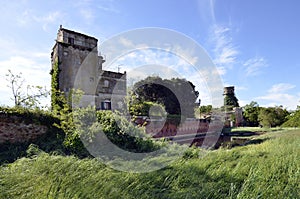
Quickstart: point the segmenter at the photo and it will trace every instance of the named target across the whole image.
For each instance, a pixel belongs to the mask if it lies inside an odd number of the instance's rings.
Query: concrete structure
[[[98,54],[98,47],[97,45],[98,41],[96,38],[64,28],[61,25],[58,31],[56,42],[51,53],[52,68],[58,62],[59,71],[58,86],[60,91],[64,92],[67,97],[72,89],[81,89],[84,93],[78,105],[84,107],[90,105],[94,106],[98,109],[103,109],[107,110],[112,109],[120,109],[123,105],[126,94],[126,72],[122,73],[102,70],[102,66],[105,61],[103,57]]]

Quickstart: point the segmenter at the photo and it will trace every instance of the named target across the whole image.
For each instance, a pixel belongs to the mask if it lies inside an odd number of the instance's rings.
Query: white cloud
[[[214,62],[218,67],[222,67],[222,75],[226,74],[226,69],[231,69],[233,65],[236,61],[237,60],[237,56],[239,53],[236,47],[233,43],[232,39],[230,35],[230,28],[217,25],[213,25],[213,35],[211,39],[215,46],[213,50],[214,54]]]
[[[246,76],[255,76],[261,74],[262,71],[261,70],[266,67],[268,66],[267,60],[265,58],[261,57],[256,57],[249,59],[243,63],[244,68],[245,66],[246,72]]]
[[[255,98],[256,100],[260,100],[263,102],[262,106],[269,106],[282,105],[290,110],[292,110],[296,109],[297,105],[299,104],[300,94],[292,94],[287,91],[289,91],[295,88],[296,86],[291,84],[285,83],[274,84],[267,92],[266,95],[260,96]]]
[[[273,85],[269,91],[267,92],[274,93],[280,93],[285,92],[292,89],[296,87],[296,86],[291,84],[285,83],[281,83]]]
[[[95,14],[92,9],[88,8],[81,8],[79,12],[82,17],[89,23],[93,20],[94,20],[96,16],[95,15]]]
[[[113,4],[109,4],[106,8],[106,6],[102,6],[98,5],[97,8],[103,11],[110,12],[115,14],[119,14],[121,12],[117,9],[116,8]]]
[[[224,67],[217,67],[217,70],[220,76],[227,74],[226,73],[226,68]]]
[[[60,18],[61,16],[62,18],[62,13],[58,12],[60,11],[55,11],[53,12],[47,13],[46,15],[42,16],[33,16],[33,19],[37,22],[48,23],[52,23],[58,21],[56,20]]]
[[[239,98],[239,102],[238,100],[240,107],[242,107],[250,103],[249,101],[245,100],[240,100]]]
[[[9,69],[11,70],[13,74],[17,74],[22,73],[21,75],[25,80],[24,85],[23,83],[25,89],[27,85],[43,86],[50,90],[50,77],[49,72],[50,68],[49,55],[46,59],[45,53],[28,53],[28,56],[12,56],[7,58],[6,60],[0,61],[0,83],[1,87],[0,92],[1,97],[0,101],[0,105],[6,104],[7,105],[11,105],[12,101],[10,100],[11,94],[11,90],[7,87],[8,83],[6,75]],[[45,101],[45,103],[49,105],[50,98]]]
[[[127,48],[130,48],[135,47],[134,43],[128,39],[123,37],[121,37],[119,43],[120,41],[120,44]]]
[[[27,9],[29,10],[25,10],[18,18],[17,16],[17,24],[20,26],[24,27],[28,26],[32,24],[37,24],[35,23],[41,24],[42,27],[44,31],[47,31],[49,25],[52,24],[57,24],[55,23],[64,17],[64,14],[58,11],[49,12],[44,14],[45,15],[40,15],[35,13],[31,10]]]

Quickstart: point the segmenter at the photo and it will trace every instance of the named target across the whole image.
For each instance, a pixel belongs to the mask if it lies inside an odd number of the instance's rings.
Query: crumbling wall
[[[36,140],[37,139],[42,135],[43,135],[47,132],[48,128],[44,125],[36,124],[32,121],[32,122],[25,121],[19,116],[12,116],[4,114],[2,115],[1,113],[0,118],[0,143],[23,143]]]

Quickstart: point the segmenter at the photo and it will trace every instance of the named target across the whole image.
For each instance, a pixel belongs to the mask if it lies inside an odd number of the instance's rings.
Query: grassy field
[[[13,163],[0,166],[0,198],[107,198],[225,198],[300,198],[300,130],[282,130],[270,131],[256,138],[260,140],[263,135],[263,142],[259,144],[252,144],[231,149],[221,149],[209,152],[204,158],[180,159],[171,165],[155,172],[141,174],[116,171],[93,159],[80,159],[68,156],[51,155],[44,153],[31,158],[22,158]]]

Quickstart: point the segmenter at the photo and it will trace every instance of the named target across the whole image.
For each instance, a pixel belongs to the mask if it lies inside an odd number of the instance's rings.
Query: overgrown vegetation
[[[280,126],[285,122],[287,121],[290,114],[286,109],[281,106],[269,107],[260,107],[258,103],[253,101],[251,103],[244,106],[243,109],[243,116],[245,121],[245,125],[255,127],[259,126],[268,127],[275,127]]]
[[[8,108],[0,107],[0,114],[6,117],[18,116],[20,118],[20,122],[24,122],[28,124],[32,123],[48,127],[48,131],[46,135],[38,139],[38,140],[26,143],[21,143],[11,144],[9,143],[0,145],[0,162],[11,162],[26,155],[26,150],[29,145],[33,143],[40,147],[43,151],[49,152],[57,150],[66,155],[74,155],[81,158],[90,157],[90,154],[82,142],[82,136],[91,136],[85,139],[92,139],[95,134],[103,133],[116,145],[126,150],[136,152],[147,152],[157,150],[160,146],[160,144],[155,142],[145,133],[143,128],[136,127],[119,114],[108,111],[96,111],[92,106],[85,109],[76,109],[72,111],[69,111],[69,107],[65,104],[65,108],[54,114],[51,112],[40,110],[41,109],[32,110],[20,107]],[[94,120],[90,118],[94,116]]]
[[[296,111],[292,113],[287,117],[287,121],[281,126],[286,127],[300,127],[300,106],[298,106]]]
[[[142,101],[142,102],[135,100],[133,100],[130,105],[129,107],[129,111],[130,115],[135,116],[148,116],[156,117],[154,116],[161,117],[165,117],[166,115],[163,105],[154,102],[148,101]]]
[[[134,84],[133,89],[132,96],[130,100],[131,104],[135,104],[151,101],[149,102],[154,102],[160,104],[164,106],[167,113],[173,115],[182,115],[186,117],[194,117],[194,113],[195,103],[198,96],[199,92],[195,90],[195,85],[191,82],[184,79],[175,78],[169,79],[164,79],[157,77],[150,76],[143,80],[138,81]]]
[[[224,100],[224,105],[226,109],[231,109],[231,111],[233,107],[239,107],[238,99],[237,98],[234,93],[229,93],[225,95]]]
[[[59,123],[59,119],[53,116],[50,112],[39,109],[29,109],[21,107],[15,107],[11,108],[5,107],[0,107],[0,117],[11,118],[14,120],[16,120],[15,116],[17,116],[20,123],[30,124],[45,125],[48,129],[45,135],[41,136],[39,139],[28,142],[18,143],[2,143],[0,146],[0,164],[7,162],[12,162],[22,157],[26,156],[26,150],[30,144],[36,144],[40,148],[46,152],[50,153],[55,151],[62,154],[68,154],[68,152],[64,146],[63,142],[65,135],[63,131],[55,127],[54,124]]]
[[[88,140],[88,144],[94,144],[92,143],[97,142],[95,138],[100,134],[104,133],[111,142],[117,146],[125,150],[139,153],[144,152],[149,152],[158,149],[159,145],[154,142],[145,132],[143,128],[139,128],[135,126],[123,116],[117,113],[110,111],[97,111],[97,113],[93,107],[87,107],[89,108],[76,110],[73,112],[74,118],[74,122],[76,127],[74,133],[78,139]]]
[[[261,125],[265,127],[272,127],[281,126],[287,119],[288,114],[289,116],[289,112],[281,107],[272,107],[264,108],[266,107],[261,107],[259,112],[258,119]]]
[[[49,155],[32,147],[31,149],[33,156],[29,158],[22,158],[11,164],[2,166],[0,172],[0,198],[121,198],[227,198],[300,198],[300,163],[299,159],[300,131],[296,131],[274,132],[265,135],[271,138],[260,144],[249,145],[228,150],[219,150],[208,153],[204,158],[180,159],[167,167],[151,173],[141,173],[119,172],[108,167],[94,159],[85,159],[81,160],[72,156]]]

